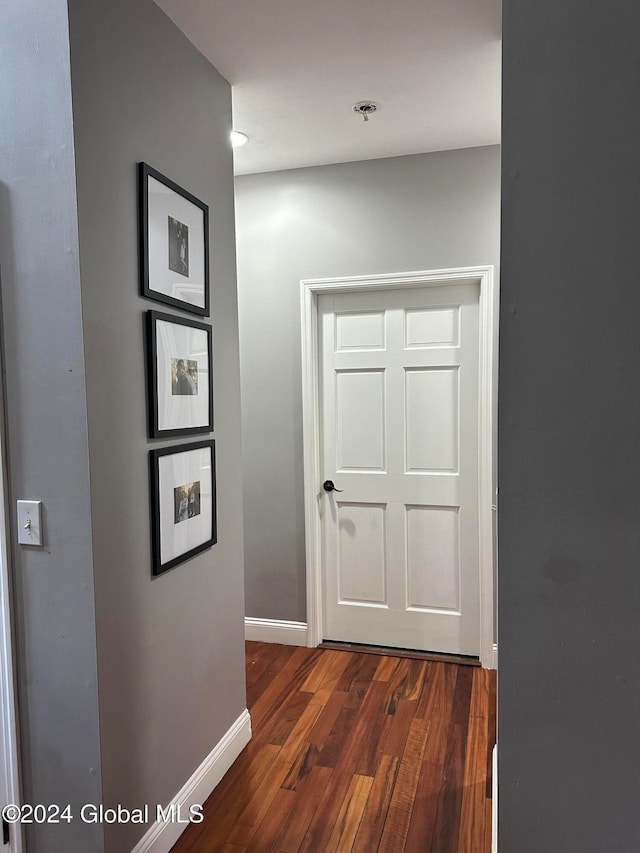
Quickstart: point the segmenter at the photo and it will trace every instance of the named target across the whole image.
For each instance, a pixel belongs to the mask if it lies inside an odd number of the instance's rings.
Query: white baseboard
[[[245,709],[186,783],[173,799],[171,804],[179,807],[183,817],[188,818],[190,805],[202,805],[226,773],[251,738],[251,721],[249,712]],[[189,824],[157,820],[130,853],[168,853]]]
[[[307,624],[300,622],[245,617],[245,638],[249,640],[290,645],[307,646]]]
[[[498,776],[497,753],[497,743],[493,748],[492,763],[493,767],[492,772],[492,853],[497,853],[498,847]]]

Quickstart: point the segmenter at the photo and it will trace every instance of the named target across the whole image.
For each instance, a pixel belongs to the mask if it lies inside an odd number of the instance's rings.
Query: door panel
[[[406,473],[458,472],[459,415],[458,396],[458,367],[430,368],[405,369],[405,381],[406,469]]]
[[[405,347],[410,348],[417,348],[439,346],[457,346],[459,342],[459,306],[423,309],[408,309],[405,313]]]
[[[385,343],[385,315],[383,311],[359,312],[336,314],[336,352],[366,349],[384,349]]]
[[[342,492],[321,495],[324,637],[330,639],[474,655],[479,653],[478,427],[478,284],[469,284],[329,295],[319,297],[320,390],[322,479],[332,479]]]
[[[384,370],[367,370],[363,371],[336,371],[336,434],[337,470],[372,470],[383,471],[385,467],[386,438],[385,433],[385,377]]]
[[[343,604],[366,604],[378,606],[386,606],[386,591],[387,585],[386,570],[385,513],[386,509],[384,505],[337,502],[338,528],[338,600]]]
[[[407,506],[406,510],[407,550],[407,605],[410,609],[460,611],[459,528],[458,507]]]

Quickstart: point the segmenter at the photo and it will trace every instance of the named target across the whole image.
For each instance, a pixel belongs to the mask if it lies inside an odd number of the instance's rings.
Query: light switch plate
[[[42,525],[42,501],[33,501],[17,500],[18,543],[27,545],[38,546],[43,546]]]

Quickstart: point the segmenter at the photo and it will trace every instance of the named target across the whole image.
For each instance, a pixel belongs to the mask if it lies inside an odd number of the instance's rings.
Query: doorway
[[[309,645],[326,639],[477,656],[485,667],[494,668],[493,614],[494,394],[494,344],[497,297],[492,266],[449,270],[302,282],[306,550]]]

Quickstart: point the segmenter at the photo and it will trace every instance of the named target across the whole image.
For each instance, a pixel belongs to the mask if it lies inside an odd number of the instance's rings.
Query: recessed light
[[[241,147],[247,143],[249,139],[248,135],[240,131],[232,130],[230,135],[232,147],[235,148]]]

